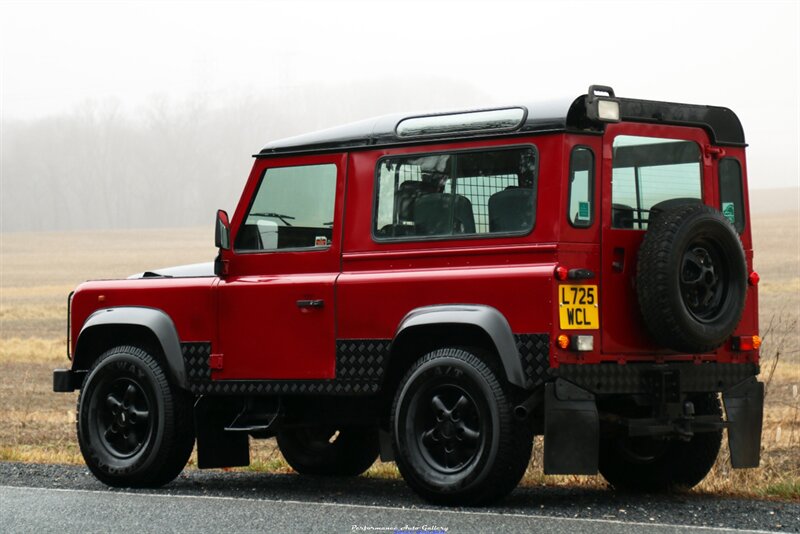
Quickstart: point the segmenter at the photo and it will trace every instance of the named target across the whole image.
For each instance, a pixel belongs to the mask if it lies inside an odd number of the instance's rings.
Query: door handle
[[[613,255],[612,266],[613,271],[617,273],[622,273],[625,269],[625,248],[616,247],[613,251]]]
[[[324,300],[320,299],[314,300],[297,300],[296,303],[299,308],[324,308]]]

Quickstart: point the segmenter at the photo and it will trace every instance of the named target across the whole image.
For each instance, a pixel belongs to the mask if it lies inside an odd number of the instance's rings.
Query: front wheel
[[[379,454],[378,427],[351,427],[319,426],[311,427],[286,428],[277,433],[277,440],[280,450],[288,464],[298,473],[306,475],[335,476],[358,476],[369,468],[375,461]]]
[[[121,346],[108,350],[94,364],[86,379],[78,399],[77,433],[81,452],[90,471],[101,481],[111,486],[124,487],[157,487],[172,481],[186,465],[194,444],[191,395],[171,385],[159,363],[147,352],[132,346]]]
[[[502,498],[515,488],[525,471],[531,456],[532,434],[529,426],[515,422],[508,388],[489,366],[473,352],[454,348],[445,348],[429,353],[414,364],[401,382],[393,404],[391,423],[396,462],[401,473],[409,486],[424,498],[434,503],[464,505],[480,505]]]

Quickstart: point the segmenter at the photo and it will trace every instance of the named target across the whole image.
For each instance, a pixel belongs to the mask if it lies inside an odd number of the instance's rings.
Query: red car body
[[[56,371],[55,390],[68,391],[80,387],[102,353],[120,344],[142,346],[160,357],[178,387],[200,398],[246,400],[240,415],[259,412],[252,399],[283,398],[280,410],[271,405],[260,412],[310,421],[291,408],[293,399],[313,400],[338,406],[336,399],[365,398],[374,409],[350,414],[375,421],[390,440],[389,410],[404,374],[420,356],[446,346],[479,345],[493,356],[519,402],[517,413],[537,433],[545,434],[546,472],[596,472],[599,439],[614,413],[633,414],[614,408],[621,399],[650,398],[658,416],[624,424],[631,435],[673,436],[681,432],[729,429],[735,467],[757,465],[761,418],[760,386],[753,378],[758,372],[758,299],[748,207],[745,143],[738,119],[726,108],[616,99],[611,91],[608,100],[619,104],[616,118],[598,119],[593,90],[547,120],[525,107],[526,118],[515,127],[403,137],[400,126],[415,115],[381,119],[362,128],[354,127],[273,143],[258,154],[232,219],[220,218],[218,230],[225,234],[215,266],[199,277],[146,272],[135,279],[85,282],[71,296],[69,332],[73,369]],[[739,318],[723,340],[708,350],[684,351],[665,344],[645,321],[637,279],[647,208],[630,211],[641,222],[619,226],[613,193],[618,140],[627,137],[690,144],[698,149],[700,184],[695,200],[716,210],[733,209],[723,197],[721,164],[739,166],[741,196],[735,209],[745,268],[728,289],[745,285]],[[384,238],[377,231],[378,169],[384,161],[408,161],[431,154],[465,154],[510,149],[531,150],[536,159],[533,226],[522,232],[472,233],[424,238]],[[335,167],[335,199],[330,234],[316,236],[318,247],[251,250],[229,244],[241,242],[261,184],[269,170],[326,165]],[[579,149],[590,155],[588,196],[578,210],[590,209],[578,225],[571,211],[574,154]],[[687,399],[722,392],[729,418],[695,423]],[[202,431],[203,419],[194,414],[202,466],[237,465],[243,456],[211,452],[207,435],[222,436],[222,429]],[[266,424],[250,435],[273,435]],[[230,448],[242,451],[242,441],[230,442]],[[572,457],[556,450],[572,448]],[[393,455],[384,445],[385,459]]]

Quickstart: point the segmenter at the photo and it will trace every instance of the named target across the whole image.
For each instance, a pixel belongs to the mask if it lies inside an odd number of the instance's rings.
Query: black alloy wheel
[[[415,396],[409,408],[410,412],[418,414],[413,422],[417,439],[416,445],[427,462],[438,471],[445,473],[455,473],[464,468],[476,459],[480,450],[485,444],[484,434],[491,435],[492,429],[487,427],[489,420],[488,414],[483,413],[469,391],[457,385],[446,383],[441,383],[419,395]]]
[[[530,460],[532,445],[532,428],[514,419],[511,388],[489,363],[492,356],[479,349],[462,349],[453,347],[433,351],[416,362],[401,381],[394,400],[391,415],[391,427],[395,457],[399,470],[410,487],[424,498],[434,503],[454,505],[482,505],[502,498],[514,489],[523,475]]]
[[[298,474],[339,477],[358,476],[368,469],[375,461],[379,454],[379,445],[378,430],[376,426],[353,426],[319,425],[320,426],[290,427],[281,429],[277,435],[278,446],[287,462]]]
[[[158,487],[174,479],[186,465],[194,444],[193,411],[193,396],[171,384],[160,363],[146,351],[132,346],[120,346],[108,350],[95,361],[85,380],[78,399],[77,432],[81,452],[90,471],[101,481],[111,486],[126,487]]]
[[[638,254],[636,289],[643,320],[653,340],[658,344],[679,352],[699,354],[711,351],[722,345],[733,333],[741,318],[745,307],[747,284],[747,264],[742,244],[734,227],[718,210],[696,201],[653,211]]]
[[[96,415],[97,419],[92,427],[100,434],[100,438],[110,453],[119,458],[129,458],[141,450],[149,440],[155,426],[156,420],[155,414],[151,417],[150,410],[154,400],[148,398],[142,384],[137,380],[129,377],[117,379],[108,384],[107,391],[100,392],[93,400],[96,405],[89,407]]]
[[[705,323],[716,321],[721,313],[721,308],[729,283],[729,272],[724,263],[721,252],[715,244],[705,239],[700,239],[690,244],[683,255],[680,279],[680,289],[687,309],[696,320]]]

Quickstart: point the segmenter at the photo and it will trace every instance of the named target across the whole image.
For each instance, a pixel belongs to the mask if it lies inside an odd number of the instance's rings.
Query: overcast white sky
[[[326,83],[348,85],[357,99],[359,82],[410,79],[434,87],[443,80],[471,86],[488,95],[486,105],[556,96],[577,96],[593,83],[612,85],[620,96],[723,105],[734,109],[744,124],[749,150],[751,188],[798,186],[800,113],[800,2],[607,2],[465,2],[407,1],[399,2],[192,2],[0,2],[0,113],[5,121],[67,113],[83,102],[114,100],[132,115],[155,94],[178,102],[199,95],[224,103],[247,94],[263,94],[280,87]],[[472,96],[452,95],[453,107],[478,105]],[[424,101],[409,101],[409,109],[426,107]],[[254,150],[268,140],[254,141]]]

